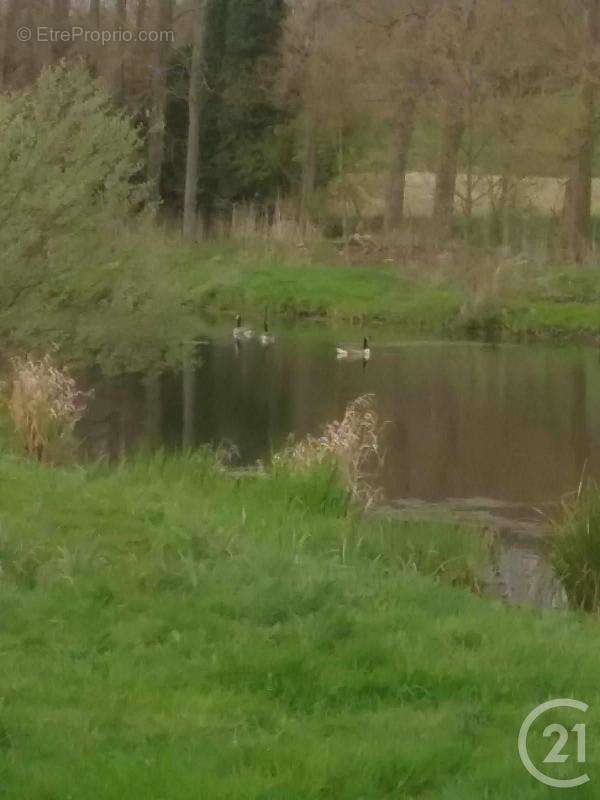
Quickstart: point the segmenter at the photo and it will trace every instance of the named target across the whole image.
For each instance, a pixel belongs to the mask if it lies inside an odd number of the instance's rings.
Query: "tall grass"
[[[265,209],[251,203],[235,205],[231,212],[231,217],[227,219],[220,218],[214,221],[211,230],[213,236],[243,243],[271,242],[296,247],[317,241],[321,236],[317,227],[307,220],[300,220],[288,204],[279,199],[274,205],[271,213],[266,213]]]
[[[8,405],[15,431],[28,455],[36,457],[39,461],[54,461],[64,456],[70,444],[74,427],[83,414],[86,404],[86,395],[77,389],[74,379],[54,365],[50,355],[46,355],[43,359],[36,361],[31,358],[14,358],[12,362],[13,370],[12,387]]]
[[[341,421],[335,421],[327,424],[320,437],[308,436],[299,442],[292,442],[281,452],[275,455],[273,461],[275,466],[283,466],[294,471],[309,471],[318,466],[329,464],[336,470],[352,501],[366,508],[372,506],[380,497],[380,492],[373,482],[382,463],[383,458],[382,445],[382,430],[375,407],[374,396],[368,394],[360,396],[349,404]]]
[[[594,612],[600,612],[600,488],[591,484],[580,493],[574,501],[566,507],[564,519],[559,525],[553,544],[552,560],[557,575],[563,584],[571,606]]]

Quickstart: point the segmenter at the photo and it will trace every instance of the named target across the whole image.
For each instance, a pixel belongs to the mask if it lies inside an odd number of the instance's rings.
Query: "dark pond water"
[[[158,377],[128,376],[98,382],[88,415],[80,427],[89,453],[118,455],[144,443],[173,448],[211,442],[229,446],[241,464],[251,464],[281,446],[289,434],[317,433],[326,422],[341,417],[347,403],[362,393],[374,393],[381,419],[387,421],[385,466],[381,478],[387,501],[462,502],[466,514],[471,506],[516,524],[508,527],[526,549],[545,532],[543,515],[567,493],[575,490],[583,474],[600,479],[600,358],[595,348],[397,340],[385,330],[371,331],[372,355],[370,362],[335,360],[336,332],[316,326],[278,330],[276,344],[264,348],[256,340],[234,345],[230,326],[206,329],[197,348],[202,364]]]

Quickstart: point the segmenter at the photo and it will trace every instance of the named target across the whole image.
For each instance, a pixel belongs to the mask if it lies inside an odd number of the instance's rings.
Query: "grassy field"
[[[590,703],[588,725],[598,720],[600,704],[596,665],[600,634],[596,618],[511,608],[469,593],[488,555],[481,540],[452,526],[435,527],[365,518],[348,508],[344,492],[327,471],[235,477],[220,469],[210,454],[140,460],[111,471],[102,467],[48,469],[6,454],[0,460],[0,795],[8,800],[187,799],[275,800],[419,798],[462,800],[543,798],[553,793],[527,774],[517,757],[516,736],[525,715],[541,701],[570,696]],[[577,796],[596,797],[600,755],[591,741],[586,769],[593,779]],[[540,738],[531,753],[546,754],[550,743]],[[568,764],[545,771],[565,776]]]

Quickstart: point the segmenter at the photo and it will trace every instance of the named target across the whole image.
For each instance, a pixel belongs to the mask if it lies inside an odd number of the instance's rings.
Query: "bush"
[[[75,425],[85,409],[85,394],[77,390],[74,380],[54,366],[49,355],[37,362],[29,359],[13,358],[14,376],[9,404],[9,409],[16,432],[27,453],[41,461],[52,461],[63,455],[69,443]]]
[[[104,306],[111,297],[115,234],[140,206],[146,192],[138,178],[141,167],[141,140],[131,120],[114,106],[109,95],[91,77],[83,67],[68,68],[64,65],[45,70],[29,92],[0,97],[0,170],[4,186],[0,196],[0,253],[0,320],[3,332],[30,343],[49,340],[48,331],[59,329],[63,335],[90,311]]]

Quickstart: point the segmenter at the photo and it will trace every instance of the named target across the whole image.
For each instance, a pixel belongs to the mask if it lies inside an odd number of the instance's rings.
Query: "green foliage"
[[[187,341],[198,332],[194,299],[198,293],[198,279],[192,270],[180,273],[181,244],[176,255],[141,214],[146,189],[139,181],[141,142],[131,120],[115,108],[107,93],[80,67],[59,66],[45,71],[30,92],[2,98],[0,105],[0,169],[5,183],[0,198],[0,247],[3,256],[0,265],[0,333],[41,356],[55,343],[63,358],[99,363],[108,370],[137,369],[181,359]]]
[[[203,138],[204,178],[213,186],[216,197],[205,199],[205,204],[228,203],[258,197],[262,200],[272,199],[278,190],[286,186],[280,158],[282,154],[276,134],[276,128],[283,118],[268,90],[269,77],[273,68],[267,69],[267,59],[273,58],[278,41],[278,33],[284,13],[284,3],[280,0],[257,3],[250,0],[209,1],[207,24],[207,68],[213,76],[213,91],[206,96],[206,114],[211,123]],[[216,41],[211,43],[213,29]]]
[[[250,0],[207,0],[204,57],[205,92],[202,101],[202,123],[200,135],[200,168],[198,188],[201,207],[208,216],[214,211],[231,211],[231,204],[246,200],[269,202],[288,187],[286,173],[292,157],[292,140],[280,127],[286,118],[271,92],[279,30],[284,14],[284,3],[280,0],[257,3]],[[167,204],[180,207],[184,183],[187,124],[187,88],[191,53],[186,50],[181,61],[172,65],[169,78],[171,90],[167,112],[167,135],[169,142],[163,188]]]
[[[69,357],[94,358],[116,368],[129,363],[133,352],[138,362],[159,361],[172,345],[168,337],[158,338],[181,317],[185,293],[168,263],[158,262],[147,239],[144,254],[128,246],[127,221],[133,218],[144,198],[145,188],[137,182],[141,143],[131,120],[114,108],[108,95],[94,82],[83,68],[58,67],[46,70],[30,92],[3,99],[0,109],[0,167],[5,181],[0,203],[0,247],[4,255],[0,267],[0,330],[20,342],[45,352],[51,342],[62,348]],[[147,231],[137,233],[138,240],[146,239]]]
[[[3,178],[3,189],[0,199],[0,247],[2,254],[0,289],[0,318],[5,325],[29,311],[33,296],[41,304],[56,308],[70,301],[74,285],[81,274],[84,282],[97,263],[97,249],[132,211],[141,198],[141,187],[132,182],[139,169],[139,139],[131,123],[112,107],[109,96],[94,83],[84,69],[60,67],[45,70],[30,92],[1,99],[0,108],[0,168]]]
[[[553,563],[556,572],[566,590],[570,603],[574,607],[596,612],[600,610],[600,490],[594,486],[589,486],[566,511],[565,517],[553,542]]]

